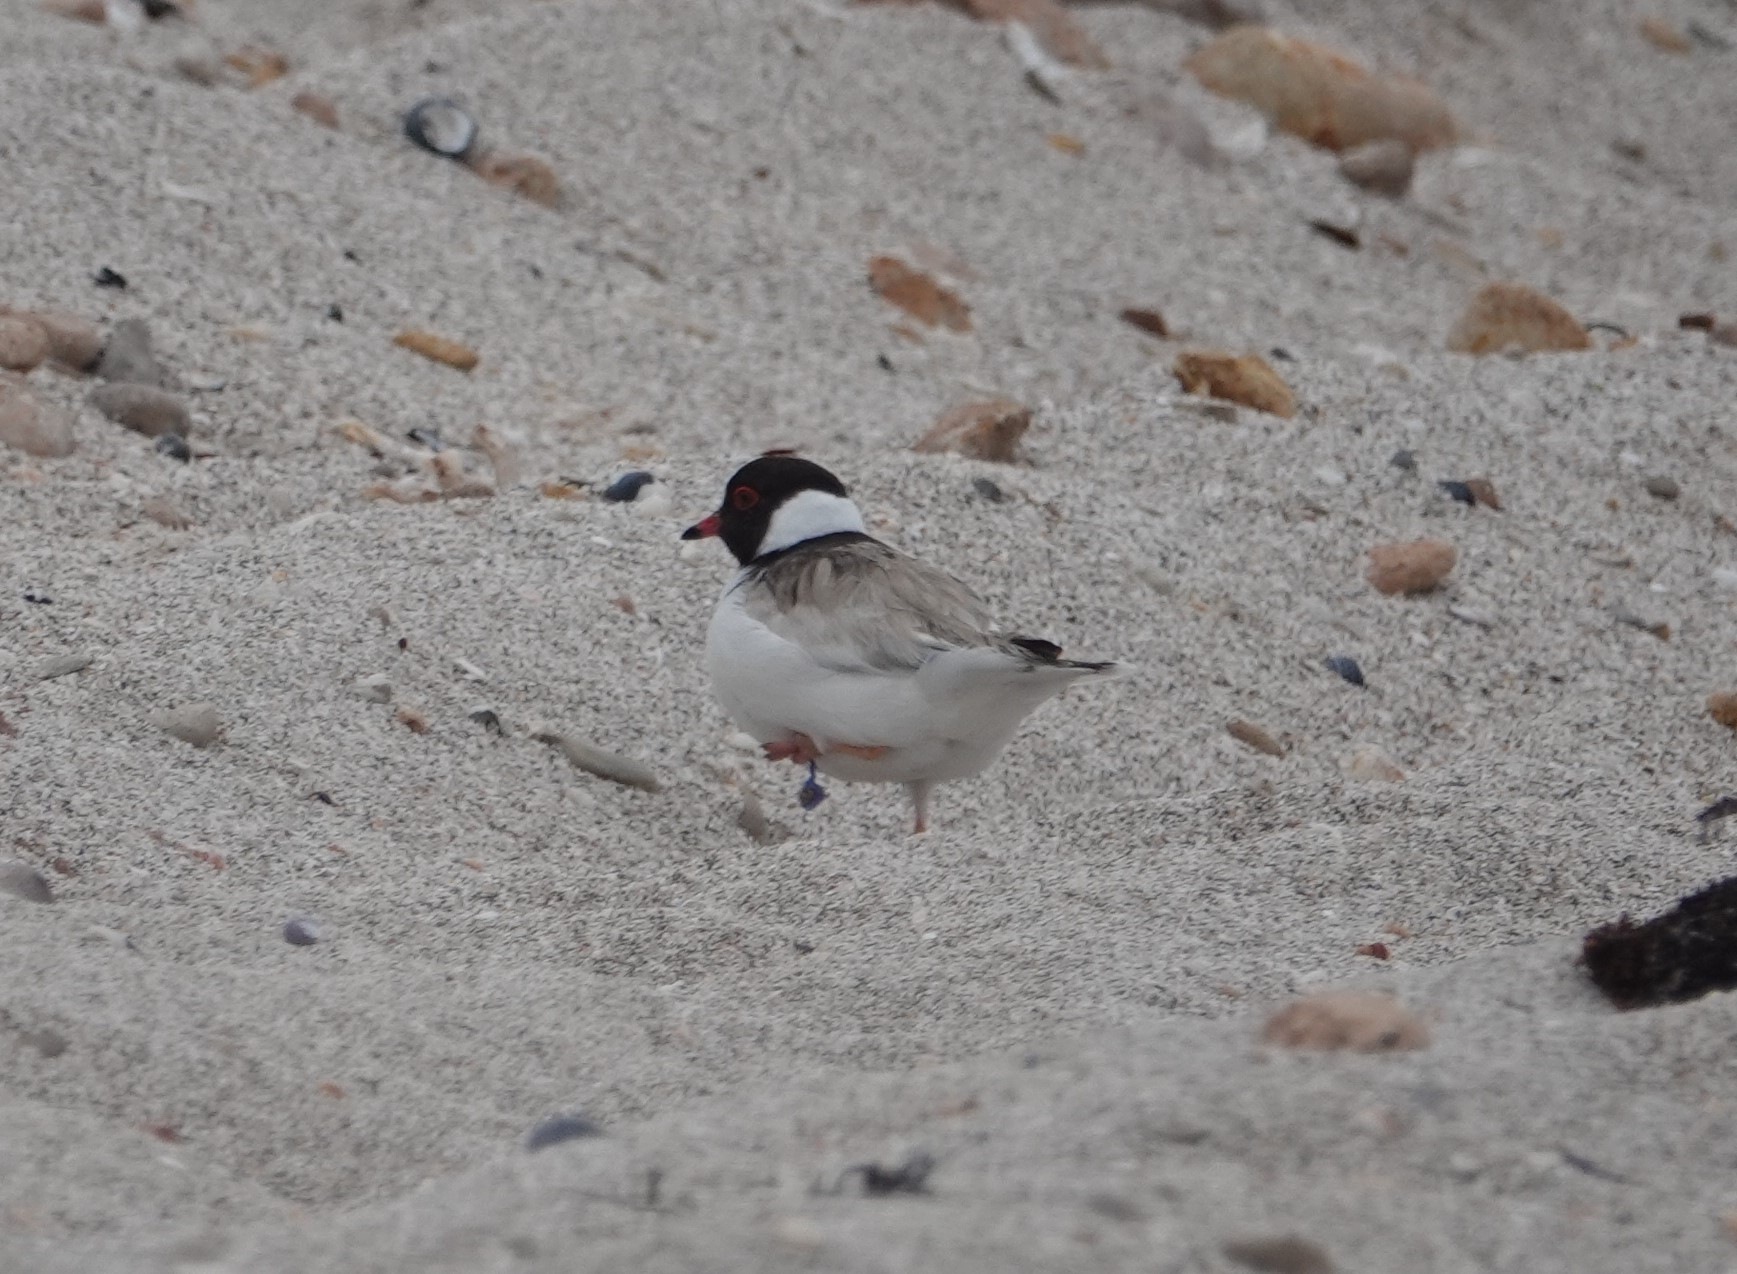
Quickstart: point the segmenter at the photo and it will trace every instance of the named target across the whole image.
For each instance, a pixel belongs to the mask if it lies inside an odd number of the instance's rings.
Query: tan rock
[[[473,370],[481,360],[477,351],[459,342],[422,329],[405,329],[394,337],[393,343],[432,361],[441,363],[467,373]]]
[[[1263,1030],[1263,1042],[1289,1048],[1316,1050],[1346,1050],[1362,1052],[1410,1051],[1427,1047],[1431,1037],[1423,1020],[1388,995],[1347,991],[1319,992],[1294,1002],[1271,1017]]]
[[[1268,362],[1256,355],[1234,355],[1226,351],[1197,350],[1181,353],[1174,364],[1174,372],[1184,390],[1230,401],[1285,418],[1294,417],[1296,408],[1294,393]]]
[[[36,458],[60,458],[71,454],[77,448],[72,422],[64,413],[41,404],[14,378],[0,378],[0,444]]]
[[[336,105],[330,98],[308,91],[300,91],[291,98],[291,105],[293,109],[329,129],[336,130],[341,126]]]
[[[1384,595],[1427,593],[1438,587],[1457,563],[1457,549],[1445,541],[1427,538],[1411,542],[1376,546],[1369,551],[1370,563],[1366,573],[1369,583]]]
[[[1405,77],[1376,75],[1339,51],[1260,26],[1248,25],[1228,29],[1189,58],[1185,65],[1209,90],[1253,105],[1281,129],[1329,149],[1344,150],[1375,139],[1393,138],[1418,151],[1453,144],[1459,130],[1443,101],[1423,83]]]
[[[946,412],[912,448],[919,453],[955,453],[980,460],[1011,464],[1019,458],[1019,444],[1031,423],[1033,410],[1011,399],[997,398],[960,405]]]
[[[939,284],[930,276],[914,269],[897,258],[880,255],[869,262],[869,281],[872,288],[884,299],[929,326],[944,326],[951,330],[963,332],[971,329],[969,306],[954,293]]]
[[[1346,771],[1351,778],[1365,782],[1403,782],[1406,777],[1405,771],[1381,751],[1371,747],[1361,747],[1354,752],[1346,763]]]
[[[1529,352],[1588,350],[1592,344],[1586,329],[1560,304],[1532,288],[1515,283],[1491,282],[1479,290],[1450,333],[1447,344],[1449,351],[1481,355],[1517,349]]]
[[[1687,55],[1693,52],[1693,43],[1683,31],[1663,17],[1653,15],[1642,19],[1638,26],[1643,37],[1660,50],[1677,55]]]
[[[83,374],[91,372],[100,360],[104,344],[103,336],[95,324],[77,315],[57,310],[33,311],[29,316],[41,327],[47,339],[49,361],[60,369]]]
[[[191,428],[191,418],[187,407],[177,395],[151,385],[123,382],[99,385],[91,391],[88,402],[107,418],[131,430],[152,438],[173,433],[185,437]]]
[[[1391,198],[1399,198],[1407,193],[1412,183],[1415,170],[1415,157],[1412,149],[1407,143],[1391,138],[1382,138],[1363,143],[1344,151],[1339,160],[1340,174],[1357,186]]]
[[[492,151],[486,151],[471,158],[472,168],[488,182],[512,191],[551,210],[560,206],[562,193],[560,182],[550,165],[534,156]]]
[[[1710,716],[1718,723],[1732,730],[1737,730],[1737,692],[1726,691],[1713,693],[1707,700],[1707,709]]]
[[[47,335],[41,325],[32,318],[21,313],[0,314],[0,369],[23,373],[33,370],[47,359],[49,354],[49,343]]]
[[[1286,755],[1284,747],[1267,731],[1258,725],[1242,719],[1236,719],[1227,724],[1227,732],[1235,739],[1254,750],[1270,756],[1282,758]]]
[[[1466,480],[1465,485],[1472,495],[1475,502],[1496,511],[1501,511],[1503,506],[1499,493],[1491,480],[1486,477],[1474,477]]]

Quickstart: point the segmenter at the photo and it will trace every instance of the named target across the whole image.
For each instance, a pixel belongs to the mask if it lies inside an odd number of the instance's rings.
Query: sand
[[[1010,1269],[1232,1270],[1227,1242],[1301,1235],[1344,1270],[1717,1269],[1732,1261],[1730,996],[1619,1015],[1573,964],[1583,932],[1625,911],[1649,915],[1729,869],[1729,841],[1696,839],[1694,813],[1737,785],[1737,737],[1706,717],[1706,694],[1737,683],[1737,352],[1676,326],[1685,310],[1737,315],[1736,54],[1654,49],[1625,5],[1267,5],[1274,23],[1429,79],[1469,124],[1472,143],[1425,159],[1409,200],[1363,195],[1319,153],[1192,85],[1179,66],[1207,31],[1140,5],[1079,11],[1116,63],[1051,104],[1025,86],[998,32],[941,8],[747,0],[403,5],[201,0],[197,25],[158,22],[130,38],[21,6],[0,52],[9,215],[0,226],[0,303],[147,321],[211,455],[182,466],[84,406],[90,382],[38,370],[34,394],[77,415],[73,457],[0,461],[0,854],[40,870],[56,902],[0,901],[0,1268],[36,1271]],[[705,620],[729,563],[676,540],[745,455],[795,445],[845,476],[879,533],[967,578],[1022,628],[1135,671],[1047,706],[988,774],[938,792],[933,833],[910,838],[900,791],[839,785],[813,815],[796,807],[797,775],[737,749],[699,667]],[[523,477],[493,497],[399,506],[362,493],[401,471],[339,435],[347,420],[466,443],[481,423],[512,444]],[[1296,1055],[1259,1042],[1269,1012],[1300,992],[1353,985],[1393,991],[1432,1024],[1429,1049],[1385,1056]],[[1532,283],[1603,329],[1589,353],[1477,360],[1442,352],[1466,299],[1491,277]],[[397,114],[435,91],[470,103],[489,142],[544,157],[568,192],[551,212],[408,145]],[[1189,344],[1268,353],[1303,405],[1295,419],[1204,414],[1168,371]],[[1037,408],[1025,466],[910,453],[941,410],[997,393]],[[877,254],[928,263],[972,308],[971,333],[916,332],[866,285]],[[1439,594],[1384,599],[1362,580],[1369,547],[1427,535],[1452,541],[1460,562]],[[189,83],[172,63],[251,41],[283,49],[292,74],[256,90]],[[650,764],[664,785],[651,794],[586,776],[533,736],[552,728]],[[866,1198],[850,1166],[934,1155],[926,1194]],[[600,482],[639,466],[661,478],[642,504],[547,498],[543,481]],[[392,346],[406,325],[469,342],[483,361],[467,376]],[[1163,138],[1154,99],[1197,116],[1227,154],[1201,165]],[[154,714],[197,701],[215,708],[224,738],[203,750],[166,736]],[[580,1110],[604,1133],[527,1154],[533,1126]],[[1486,475],[1503,511],[1455,504],[1435,483]],[[1162,309],[1180,339],[1155,340],[1116,319],[1128,304]],[[1737,40],[1730,10],[1708,2],[1665,13]],[[1235,718],[1261,724],[1286,751],[1262,756],[1225,732]],[[1361,221],[1356,253],[1309,230],[1309,217]],[[336,133],[290,109],[299,90],[337,103]],[[736,825],[750,791],[774,824],[764,844]],[[1386,757],[1403,781],[1354,778],[1359,751]],[[1360,661],[1362,690],[1322,667],[1329,654]],[[44,661],[71,653],[90,667],[41,681]]]

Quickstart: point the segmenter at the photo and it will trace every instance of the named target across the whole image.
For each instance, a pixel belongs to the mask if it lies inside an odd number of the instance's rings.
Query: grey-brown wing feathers
[[[854,536],[801,545],[744,574],[744,606],[754,618],[782,637],[804,647],[820,664],[840,671],[891,672],[915,670],[943,651],[978,648],[1004,649],[1010,656],[1043,660],[1045,655],[1014,643],[994,631],[992,615],[981,599],[957,579],[870,538]]]

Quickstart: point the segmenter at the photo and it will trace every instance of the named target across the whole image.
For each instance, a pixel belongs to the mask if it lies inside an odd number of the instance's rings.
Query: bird
[[[809,809],[825,796],[815,770],[848,782],[901,783],[910,797],[916,834],[926,832],[935,785],[976,775],[991,766],[1032,711],[1076,682],[1120,675],[1118,663],[1069,660],[1054,642],[1002,631],[982,598],[955,577],[868,535],[860,509],[837,476],[813,461],[783,451],[753,458],[730,477],[718,509],[682,531],[684,541],[718,536],[739,565],[717,601],[708,627],[705,662],[714,695],[736,726],[760,744],[767,759],[809,766],[801,804]]]

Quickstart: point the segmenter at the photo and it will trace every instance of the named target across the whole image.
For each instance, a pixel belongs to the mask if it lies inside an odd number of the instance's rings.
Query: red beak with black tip
[[[718,536],[721,531],[721,516],[715,512],[682,531],[681,538],[685,540],[691,540]]]

